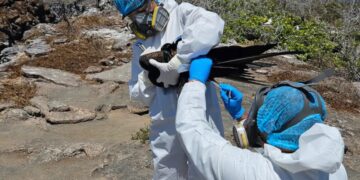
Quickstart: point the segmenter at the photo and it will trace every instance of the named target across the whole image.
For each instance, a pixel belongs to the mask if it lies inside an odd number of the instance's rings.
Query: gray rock
[[[53,42],[53,44],[63,44],[69,41],[68,40],[67,38],[61,38],[59,39],[55,39]]]
[[[51,24],[41,23],[39,24],[38,24],[34,27],[29,30],[25,31],[23,37],[24,40],[27,40],[36,36],[52,35],[56,34],[56,30]]]
[[[37,116],[41,115],[41,113],[40,109],[37,108],[32,106],[27,106],[22,109],[28,113],[28,114],[33,116]]]
[[[28,120],[26,119],[30,118],[29,114],[27,114],[27,112],[21,109],[10,109],[6,112],[5,113],[5,119],[6,121],[21,120]]]
[[[119,84],[111,81],[107,82],[106,82],[100,85],[99,86],[98,90],[99,92],[99,96],[104,96],[108,95],[112,93],[117,89],[119,88]]]
[[[291,64],[296,65],[307,65],[307,63],[303,61],[299,60],[293,55],[281,55],[283,56],[279,56],[281,60],[283,60]]]
[[[360,82],[353,82],[353,86],[356,88],[358,97],[360,97]]]
[[[108,118],[107,114],[103,113],[97,113],[96,118],[93,120],[104,120]]]
[[[51,101],[48,103],[49,111],[52,112],[63,112],[70,111],[70,106],[67,105],[63,103],[56,101]]]
[[[111,81],[122,83],[125,83],[129,81],[130,80],[131,70],[131,63],[127,63],[119,67],[106,71],[99,73],[94,74],[90,74],[86,76],[86,79],[100,81],[100,82]]]
[[[73,111],[63,112],[51,112],[46,115],[46,119],[49,123],[54,124],[72,124],[77,123],[94,120],[96,116],[96,113],[85,109],[74,109]]]
[[[36,118],[30,118],[26,121],[25,122],[26,125],[33,126],[37,127],[43,130],[48,131],[49,129],[49,125],[44,118],[34,117]]]
[[[120,41],[125,43],[126,44],[135,36],[131,35],[129,31],[122,31],[120,32],[116,30],[112,29],[102,28],[103,29],[91,30],[87,30],[82,33],[82,36],[87,39],[100,42],[106,49],[112,49],[113,46],[115,42],[119,43]]]
[[[74,144],[58,146],[51,145],[47,147],[37,150],[30,155],[30,161],[38,163],[46,163],[54,161],[58,161],[67,158],[71,158],[90,157],[94,157],[98,156],[105,151],[105,149],[102,145],[98,144],[82,143],[76,143],[78,144]]]
[[[126,108],[129,106],[126,105],[112,105],[111,108],[111,110],[114,110]]]
[[[121,39],[117,39],[115,40],[114,41],[114,42],[112,46],[112,50],[114,50],[121,51],[125,49],[131,45],[129,42],[130,41],[125,41]]]
[[[62,85],[71,86],[79,86],[81,82],[81,76],[77,75],[67,72],[55,69],[45,68],[40,67],[22,66],[21,70],[24,75],[30,77],[41,77],[54,83]]]
[[[145,114],[147,114],[149,110],[148,107],[143,105],[142,103],[132,101],[127,105],[127,109],[128,109],[130,113],[142,115]]]
[[[106,58],[101,60],[100,59],[99,63],[104,66],[110,66],[114,65],[114,61],[113,60],[109,58]]]
[[[93,73],[98,73],[102,71],[104,69],[101,67],[95,66],[92,66],[88,67],[85,71],[84,69],[84,73],[92,74]]]
[[[91,7],[87,9],[81,16],[92,16],[100,14],[100,12],[98,8]]]
[[[0,54],[0,71],[6,71],[9,66],[14,64],[24,55],[23,50],[24,52],[24,47],[22,46],[12,46],[14,47],[9,47],[2,50]]]
[[[11,102],[4,102],[0,103],[0,111],[4,111],[3,110],[16,107],[15,103]]]
[[[100,112],[105,113],[110,112],[112,109],[112,105],[108,104],[102,104],[98,105],[95,109],[96,112]]]
[[[10,72],[0,72],[0,79],[6,79],[13,73]],[[1,71],[1,70],[0,69],[0,71]]]
[[[120,58],[119,61],[123,63],[128,63],[132,60],[129,58]]]
[[[10,61],[11,57],[15,56],[20,50],[21,49],[17,46],[14,46],[12,47],[5,48],[1,51],[0,56],[1,58],[2,56],[2,61],[0,63],[5,63],[5,61],[8,60]],[[5,59],[6,57],[6,60]]]
[[[32,105],[40,109],[40,112],[43,114],[47,114],[49,111],[48,103],[48,99],[46,97],[42,96],[35,96],[37,97],[33,97],[30,101],[31,105]]]
[[[112,3],[112,1],[110,0],[99,0],[99,7],[100,9],[104,9],[110,7],[111,7]]]
[[[25,50],[25,53],[32,57],[35,57],[44,55],[48,54],[51,50],[51,47],[42,39],[34,39],[36,40],[32,40]]]

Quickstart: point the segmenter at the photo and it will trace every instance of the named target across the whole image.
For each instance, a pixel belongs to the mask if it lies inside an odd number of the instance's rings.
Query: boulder
[[[69,41],[67,38],[61,38],[53,40],[53,44],[63,44]]]
[[[32,105],[37,108],[39,109],[42,114],[47,114],[49,112],[48,101],[49,101],[46,97],[42,96],[35,96],[37,97],[33,97],[30,101],[31,105]]]
[[[40,109],[37,108],[32,106],[27,106],[22,109],[27,112],[29,115],[36,116],[40,116],[41,113]]]
[[[84,73],[92,74],[93,73],[98,73],[102,71],[104,69],[102,67],[92,66],[88,67],[88,68],[84,70]]]
[[[44,118],[34,117],[33,118],[29,118],[28,120],[24,122],[26,125],[33,126],[37,127],[45,131],[48,131],[49,127],[49,125]]]
[[[353,82],[353,86],[355,87],[356,91],[358,97],[360,97],[360,82]]]
[[[86,76],[86,79],[90,80],[94,80],[102,82],[111,81],[122,83],[126,83],[130,80],[131,70],[131,63],[127,63],[119,67],[117,67],[113,69],[99,73],[94,74],[90,74]]]
[[[99,85],[98,89],[99,93],[99,96],[105,96],[110,94],[115,91],[115,90],[119,88],[119,84],[111,81],[107,82],[106,82],[100,85]]]
[[[32,150],[35,152],[32,152],[29,159],[33,162],[40,163],[47,163],[53,161],[58,161],[67,158],[71,158],[90,157],[94,157],[98,156],[105,151],[105,149],[102,145],[98,144],[86,143],[77,143],[75,144],[68,144],[60,146],[51,145],[43,148],[39,150]]]
[[[25,111],[21,109],[10,109],[6,112],[5,113],[5,120],[8,121],[19,120],[23,120],[23,121],[28,119],[29,118],[30,118],[29,114]]]
[[[29,30],[25,31],[23,36],[23,40],[27,40],[31,38],[33,38],[39,36],[49,35],[53,35],[57,33],[55,27],[54,29],[53,25],[44,23],[39,23],[41,24],[38,24],[34,27]]]
[[[108,118],[108,117],[106,113],[97,113],[96,118],[93,120],[104,120]]]
[[[9,47],[2,50],[0,54],[0,71],[5,71],[7,68],[9,66],[16,63],[20,58],[23,54],[24,48],[23,46],[11,46],[13,47]]]
[[[34,39],[36,40],[32,40],[28,46],[26,47],[25,52],[27,54],[31,57],[36,57],[48,54],[51,50],[51,47],[42,39]]]
[[[102,59],[98,62],[102,65],[105,66],[110,66],[114,65],[114,57],[110,57]]]
[[[120,39],[116,39],[116,41],[115,39],[112,46],[112,50],[122,51],[123,50],[131,45],[129,42],[130,41],[124,41]]]
[[[67,105],[63,103],[56,101],[51,101],[48,103],[49,111],[52,112],[63,112],[70,111],[70,106]]]
[[[77,75],[67,72],[61,70],[48,68],[38,67],[26,66],[22,66],[21,70],[24,75],[28,77],[41,77],[54,83],[57,84],[68,86],[79,86],[81,82],[81,76]]]
[[[11,102],[1,102],[0,105],[0,111],[6,110],[7,109],[16,107],[15,103]]]
[[[112,49],[113,45],[116,44],[120,44],[126,46],[128,43],[133,37],[133,35],[131,35],[129,31],[122,31],[120,32],[116,30],[112,29],[102,28],[103,29],[91,30],[87,30],[82,33],[82,36],[87,39],[100,42],[106,49]],[[118,47],[116,48],[122,48],[120,47],[122,46]]]
[[[74,109],[73,111],[63,112],[50,112],[46,115],[46,119],[49,123],[54,124],[72,124],[77,123],[94,120],[96,116],[96,113],[85,109]]]
[[[149,110],[149,108],[141,103],[132,101],[127,105],[127,109],[128,109],[130,113],[141,115],[147,114]]]

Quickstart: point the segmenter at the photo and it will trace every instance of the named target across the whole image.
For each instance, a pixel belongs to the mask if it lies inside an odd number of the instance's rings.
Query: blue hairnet
[[[120,12],[123,16],[127,16],[128,15],[134,11],[142,6],[146,0],[114,0],[114,3],[116,7]]]
[[[321,97],[321,104],[324,114],[313,114],[306,117],[301,121],[295,125],[281,132],[277,133],[273,133],[280,129],[283,125],[295,117],[299,113],[300,113],[304,106],[304,98],[301,91],[295,88],[287,86],[283,86],[278,88],[277,88],[270,91],[265,98],[263,105],[260,108],[257,115],[257,125],[260,132],[267,134],[267,143],[280,148],[289,150],[294,151],[298,149],[298,142],[300,135],[306,131],[310,128],[316,123],[321,123],[324,121],[326,114],[326,109],[324,100]],[[313,98],[310,101],[310,107],[316,107],[318,104],[316,96],[311,92]]]

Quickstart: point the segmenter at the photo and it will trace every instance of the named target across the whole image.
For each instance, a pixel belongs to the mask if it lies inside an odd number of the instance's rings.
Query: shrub
[[[321,1],[315,0],[304,1],[299,0],[214,0],[192,0],[191,3],[196,4],[218,13],[224,19],[226,23],[224,31],[223,42],[233,39],[241,43],[247,43],[247,41],[252,41],[258,43],[278,42],[281,49],[294,50],[298,50],[306,53],[298,57],[305,61],[310,61],[320,67],[335,67],[345,69],[348,79],[360,80],[360,47],[359,42],[360,36],[359,32],[360,26],[360,3],[355,0],[348,1],[334,0]],[[271,25],[264,25],[270,18],[272,21]]]

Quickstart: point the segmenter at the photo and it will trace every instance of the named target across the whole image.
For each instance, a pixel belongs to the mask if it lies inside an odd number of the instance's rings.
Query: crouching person
[[[262,89],[257,94],[249,114],[248,118],[240,121],[234,131],[238,139],[239,146],[243,148],[233,146],[210,127],[206,120],[206,106],[205,94],[206,88],[204,84],[207,80],[213,62],[205,57],[192,61],[190,68],[190,76],[189,81],[184,87],[179,98],[176,119],[176,129],[181,143],[189,159],[195,166],[198,173],[202,175],[204,179],[212,180],[253,179],[297,179],[301,180],[308,179],[334,179],[347,180],[346,170],[342,164],[344,149],[344,142],[338,129],[324,124],[326,109],[323,98],[314,90],[307,86],[299,83],[285,84]],[[230,85],[222,84],[220,93],[226,108],[234,119],[240,120],[245,110],[241,107],[242,99],[242,93]],[[243,147],[250,146],[261,147],[261,152],[253,152]]]

